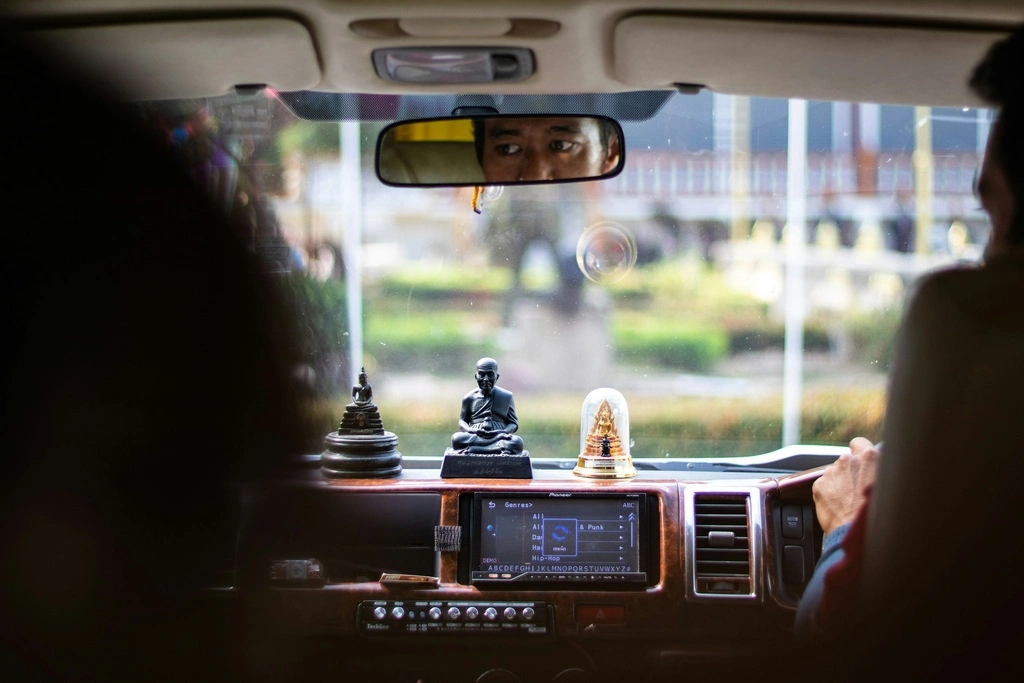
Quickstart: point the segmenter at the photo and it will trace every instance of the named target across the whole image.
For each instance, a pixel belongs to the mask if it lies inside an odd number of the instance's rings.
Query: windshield
[[[639,459],[753,456],[793,443],[843,445],[856,435],[879,437],[893,340],[906,293],[921,273],[952,262],[979,260],[989,226],[971,190],[990,122],[990,111],[837,102],[800,103],[704,93],[655,95],[661,109],[647,120],[619,116],[625,136],[625,167],[619,176],[603,181],[503,188],[392,188],[374,174],[374,144],[388,121],[436,112],[418,98],[383,98],[385,113],[337,122],[301,120],[276,94],[145,105],[145,115],[164,130],[194,175],[245,228],[245,238],[283,285],[299,316],[302,347],[294,378],[306,389],[310,454],[321,451],[324,435],[336,428],[364,367],[386,429],[395,433],[404,456],[442,456],[457,429],[462,396],[476,387],[476,363],[482,356],[497,359],[497,384],[514,393],[521,437],[533,458],[574,459],[580,452],[581,407],[588,393],[603,386],[621,392],[629,406],[630,453]],[[790,128],[806,131],[806,139],[790,136]]]

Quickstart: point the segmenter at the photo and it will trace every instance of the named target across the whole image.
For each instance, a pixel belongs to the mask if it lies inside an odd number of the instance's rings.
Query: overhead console
[[[562,492],[532,493],[476,493],[460,494],[460,525],[464,532],[459,564],[459,582],[481,588],[524,589],[641,590],[658,583],[659,551],[657,500],[645,493],[580,493]]]

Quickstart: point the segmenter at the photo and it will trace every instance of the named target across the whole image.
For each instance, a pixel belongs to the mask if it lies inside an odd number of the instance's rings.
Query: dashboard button
[[[522,611],[522,615],[525,620],[532,620],[535,615],[535,610],[530,607],[525,607]]]
[[[440,619],[441,615],[441,611],[437,606],[431,607],[428,611],[428,615],[430,619],[435,621]]]
[[[461,616],[461,612],[459,608],[453,606],[448,609],[447,614],[448,618],[452,620],[457,620]]]
[[[465,614],[467,619],[471,620],[475,620],[479,613],[478,609],[473,606],[469,606],[466,610]]]
[[[489,621],[494,621],[498,615],[497,610],[493,607],[487,607],[484,612],[484,618]]]
[[[575,609],[576,620],[578,624],[582,626],[597,625],[621,625],[625,623],[625,608],[621,605],[577,605]]]
[[[806,580],[805,575],[804,551],[801,546],[791,545],[786,545],[783,549],[783,580],[787,583],[802,583]]]
[[[515,618],[517,613],[514,607],[506,607],[503,613],[504,617],[508,620],[511,620]]]
[[[793,539],[798,539],[802,538],[804,534],[803,525],[803,510],[801,505],[784,505],[782,509],[782,533],[784,538]]]
[[[373,615],[375,619],[380,620],[386,618],[387,612],[384,607],[377,606],[373,611]]]
[[[404,608],[400,606],[396,606],[392,611],[392,616],[396,619],[402,619],[405,613]]]

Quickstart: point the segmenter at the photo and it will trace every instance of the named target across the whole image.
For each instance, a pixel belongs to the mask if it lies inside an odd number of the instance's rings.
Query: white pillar
[[[860,144],[863,149],[872,153],[877,154],[880,148],[880,105],[872,103],[863,103],[859,105],[860,109],[859,126]]]
[[[733,110],[733,100],[734,96],[725,94],[712,93],[713,121],[713,147],[715,152],[727,152],[731,149]]]
[[[363,342],[362,288],[361,249],[363,218],[363,204],[361,181],[361,152],[360,125],[358,121],[341,121],[340,126],[340,150],[341,184],[344,238],[343,242],[345,271],[351,381],[353,385],[358,382],[358,374],[363,363],[362,352]]]
[[[784,376],[783,395],[783,446],[799,443],[802,389],[803,330],[805,313],[804,268],[806,245],[806,173],[807,151],[807,100],[793,99],[789,101],[787,176],[787,227],[789,238],[786,243]]]
[[[852,104],[848,102],[832,102],[832,127],[831,146],[834,155],[848,155],[852,152],[853,134],[851,129],[852,125]]]
[[[916,218],[915,253],[926,254],[930,252],[931,229],[933,218],[932,212],[934,175],[934,163],[932,145],[932,131],[931,108],[918,106],[914,108],[915,131],[915,150],[912,156],[914,165]]]

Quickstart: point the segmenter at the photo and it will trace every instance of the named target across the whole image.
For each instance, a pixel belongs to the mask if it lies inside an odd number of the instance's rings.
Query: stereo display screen
[[[518,582],[531,583],[646,583],[646,494],[620,494],[616,495],[549,493],[545,494],[475,494],[471,582],[475,584]]]

